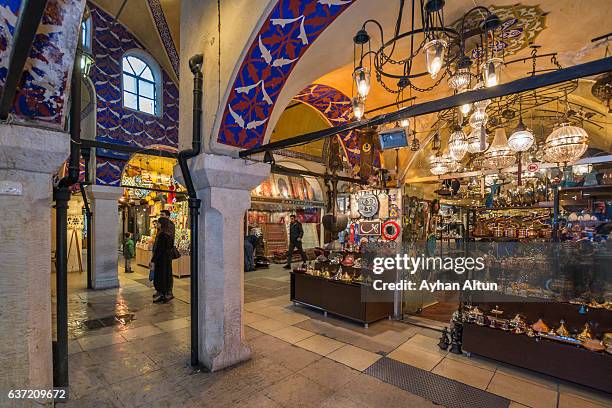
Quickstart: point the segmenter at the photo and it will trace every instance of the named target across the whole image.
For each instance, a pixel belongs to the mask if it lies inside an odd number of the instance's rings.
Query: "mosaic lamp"
[[[457,125],[453,130],[449,138],[449,142],[448,143],[450,158],[456,161],[459,161],[463,159],[468,150],[467,138],[461,127]]]
[[[484,110],[485,109],[491,104],[491,100],[490,99],[487,99],[475,102],[474,101],[474,106],[476,109],[480,109]],[[473,87],[473,90],[483,89],[485,87],[484,82],[480,81]]]
[[[427,70],[433,79],[435,79],[440,71],[443,65],[446,54],[447,48],[447,42],[443,40],[439,39],[434,39],[425,44],[423,48],[425,53]]]
[[[494,139],[489,149],[484,154],[483,164],[486,168],[493,169],[499,169],[507,167],[515,163],[516,158],[513,152],[508,145],[506,134],[504,128],[501,127],[496,129]]]
[[[364,99],[368,96],[370,89],[370,73],[369,69],[362,67],[357,67],[353,73],[353,77],[357,91],[360,97]]]
[[[548,136],[544,145],[544,159],[549,162],[556,163],[570,163],[579,159],[586,151],[588,147],[588,135],[584,129],[580,127],[571,125],[568,123],[563,123]]]
[[[464,90],[468,88],[470,84],[471,77],[470,68],[471,64],[471,60],[467,57],[463,56],[457,64],[455,72],[449,77],[448,82],[449,87],[456,90]]]

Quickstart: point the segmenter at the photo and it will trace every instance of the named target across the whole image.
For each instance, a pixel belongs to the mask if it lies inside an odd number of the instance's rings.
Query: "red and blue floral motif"
[[[307,49],[331,22],[352,4],[352,0],[319,0],[315,1],[279,0],[257,34],[242,63],[232,87],[223,115],[217,141],[222,144],[245,148],[250,148],[260,145],[263,141],[269,118],[279,95],[294,66]]]

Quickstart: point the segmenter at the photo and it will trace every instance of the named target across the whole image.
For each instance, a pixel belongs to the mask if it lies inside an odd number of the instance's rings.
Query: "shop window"
[[[161,115],[161,105],[160,101],[161,89],[161,75],[159,67],[154,62],[151,57],[147,54],[139,50],[135,50],[125,54],[122,60],[122,64],[123,74],[122,78],[123,88],[123,105],[127,108],[154,115]]]

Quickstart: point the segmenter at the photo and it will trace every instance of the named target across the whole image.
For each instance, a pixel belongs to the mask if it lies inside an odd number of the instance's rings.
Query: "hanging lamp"
[[[562,123],[559,127],[554,130],[547,138],[544,145],[544,158],[547,162],[558,163],[571,163],[579,159],[586,151],[588,147],[588,134],[582,127],[574,126],[567,123]]]
[[[467,138],[461,127],[457,124],[454,128],[449,138],[448,146],[450,158],[454,160],[459,161],[463,159],[468,150]]]
[[[468,145],[467,149],[468,153],[479,153],[485,151],[488,147],[486,132],[483,128],[473,128],[467,137],[467,141]],[[485,132],[484,145],[482,145],[481,140],[483,130]]]
[[[435,156],[432,157],[430,161],[430,172],[434,175],[438,175],[436,176],[442,175],[449,172],[450,159],[447,157],[442,155],[439,149]]]
[[[516,158],[512,151],[508,145],[506,134],[503,127],[496,128],[494,139],[489,149],[484,152],[484,158],[483,162],[484,166],[490,169],[501,169],[509,166],[515,163]]]

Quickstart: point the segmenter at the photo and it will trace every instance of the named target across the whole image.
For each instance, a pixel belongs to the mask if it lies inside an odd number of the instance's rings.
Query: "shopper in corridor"
[[[159,295],[154,300],[155,303],[165,303],[172,299],[172,286],[173,281],[172,270],[172,253],[173,243],[170,226],[171,222],[166,218],[160,217],[158,221],[159,228],[152,257],[152,268],[154,271],[154,286]]]
[[[299,251],[303,262],[306,263],[307,259],[306,255],[303,249],[302,244],[303,231],[302,224],[297,220],[295,215],[291,215],[290,218],[289,245],[287,256],[287,262],[284,268],[287,269],[291,269],[292,256],[295,248]]]

